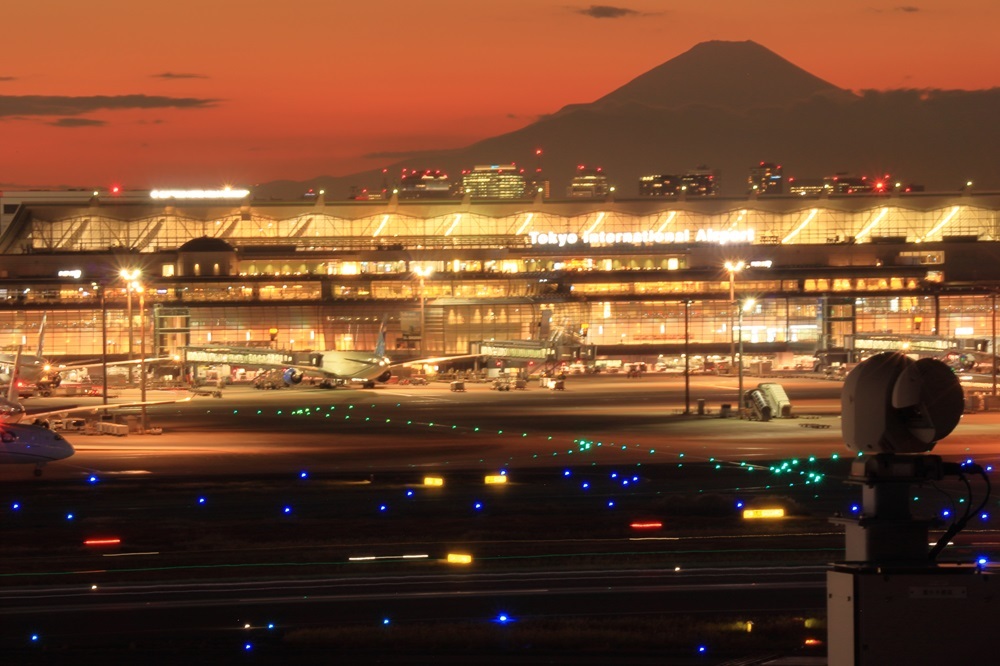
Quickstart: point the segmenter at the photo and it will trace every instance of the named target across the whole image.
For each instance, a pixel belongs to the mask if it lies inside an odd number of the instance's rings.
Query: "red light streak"
[[[662,529],[662,522],[656,521],[649,522],[634,522],[630,524],[631,529],[643,530]]]
[[[84,545],[89,546],[118,545],[122,542],[120,538],[105,538],[103,539],[88,539],[84,541]]]

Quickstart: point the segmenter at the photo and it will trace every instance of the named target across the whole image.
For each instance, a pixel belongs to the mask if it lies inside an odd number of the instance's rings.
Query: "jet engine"
[[[284,372],[282,376],[284,383],[289,386],[298,384],[302,382],[304,375],[304,373],[293,368],[287,368]]]

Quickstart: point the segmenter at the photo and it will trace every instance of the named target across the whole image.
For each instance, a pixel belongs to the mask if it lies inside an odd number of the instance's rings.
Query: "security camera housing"
[[[964,395],[958,379],[949,367],[941,361],[928,358],[915,360],[898,353],[881,353],[863,362],[853,369],[845,380],[842,396],[842,432],[845,444],[851,450],[867,453],[923,453],[931,451],[936,443],[950,433],[959,422],[964,408]]]

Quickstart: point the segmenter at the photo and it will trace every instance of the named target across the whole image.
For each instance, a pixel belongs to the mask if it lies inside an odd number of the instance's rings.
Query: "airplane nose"
[[[75,449],[69,442],[64,439],[61,439],[52,443],[51,450],[52,460],[60,460],[68,458],[75,454]]]
[[[64,453],[63,458],[67,458],[75,454],[75,450],[73,446],[67,442],[64,442],[63,453]]]

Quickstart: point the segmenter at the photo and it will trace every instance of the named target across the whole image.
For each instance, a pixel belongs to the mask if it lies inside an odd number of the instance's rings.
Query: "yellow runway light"
[[[743,512],[743,519],[765,519],[782,518],[785,516],[785,512],[783,508],[768,508],[764,509],[745,509]]]

